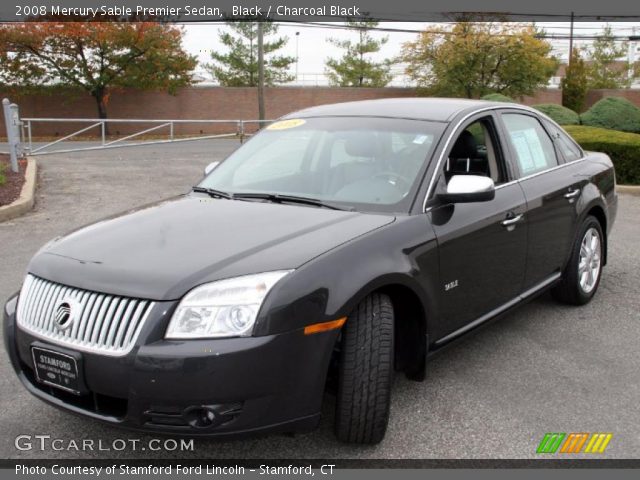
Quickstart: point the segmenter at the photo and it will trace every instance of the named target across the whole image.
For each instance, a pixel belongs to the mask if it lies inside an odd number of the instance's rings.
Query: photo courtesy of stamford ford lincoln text
[[[0,297],[2,310],[0,380],[0,479],[257,477],[362,479],[477,478],[636,478],[640,460],[640,7],[630,2],[465,0],[255,1],[41,0],[0,6]]]

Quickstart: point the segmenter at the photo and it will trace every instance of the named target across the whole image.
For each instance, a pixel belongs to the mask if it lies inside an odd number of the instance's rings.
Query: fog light
[[[197,428],[208,428],[212,426],[216,423],[216,414],[212,408],[206,407],[191,407],[184,412],[184,418],[192,427]]]

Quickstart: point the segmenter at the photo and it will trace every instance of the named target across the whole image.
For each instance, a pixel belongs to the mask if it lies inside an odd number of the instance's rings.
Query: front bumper
[[[6,303],[4,310],[4,332],[5,346],[18,377],[30,393],[56,407],[114,425],[142,431],[200,436],[225,436],[277,431],[285,432],[306,431],[315,428],[319,422],[326,376],[337,331],[305,336],[302,331],[257,337],[205,340],[171,341],[162,338],[167,316],[173,305],[169,303],[159,303],[152,312],[132,351],[124,357],[112,357],[82,352],[83,378],[89,393],[79,396],[39,383],[34,373],[31,346],[37,339],[16,327],[16,296]]]

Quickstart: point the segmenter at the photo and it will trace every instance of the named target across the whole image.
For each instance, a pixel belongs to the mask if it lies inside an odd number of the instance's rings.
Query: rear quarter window
[[[551,122],[545,120],[545,126],[547,129],[556,146],[563,156],[566,162],[577,160],[583,157],[582,151],[570,137],[566,132]]]

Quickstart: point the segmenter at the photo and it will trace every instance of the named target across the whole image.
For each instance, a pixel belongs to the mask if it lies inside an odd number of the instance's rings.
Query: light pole
[[[632,28],[632,33],[629,37],[628,48],[628,57],[629,69],[628,74],[630,82],[633,82],[635,71],[635,63],[637,47],[640,40],[640,36],[638,36],[637,26]]]
[[[574,12],[571,12],[570,23],[570,27],[569,48],[569,54],[568,65],[570,66],[572,61],[573,53],[574,30]]]
[[[295,74],[295,78],[297,84],[298,82],[298,74],[299,54],[299,38],[300,32],[298,31],[295,33],[296,37],[296,57]]]
[[[258,96],[259,118],[261,121],[265,119],[264,88],[265,79],[264,72],[264,47],[263,38],[264,34],[263,25],[263,21],[261,18],[258,22],[257,31],[258,55]],[[262,123],[258,124],[261,128]]]

